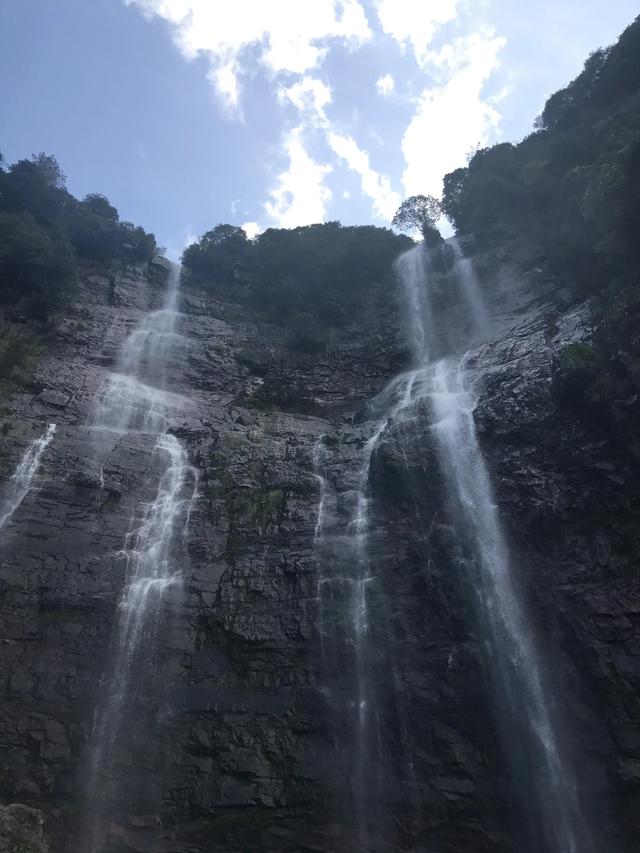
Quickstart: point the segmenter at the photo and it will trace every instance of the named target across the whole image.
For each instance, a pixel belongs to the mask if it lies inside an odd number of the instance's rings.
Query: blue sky
[[[637,0],[537,0],[533,4],[506,0],[155,0],[6,0],[0,30],[0,78],[2,82],[0,149],[9,163],[42,150],[56,155],[68,177],[68,188],[78,196],[97,191],[106,194],[124,218],[146,226],[175,257],[187,242],[219,222],[246,223],[249,233],[270,226],[288,227],[326,220],[387,225],[402,197],[421,192],[439,195],[442,175],[461,164],[476,146],[525,136],[548,95],[576,76],[589,52],[613,41],[638,12]]]

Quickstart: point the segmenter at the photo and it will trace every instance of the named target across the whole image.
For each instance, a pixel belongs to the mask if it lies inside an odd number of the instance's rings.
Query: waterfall
[[[177,309],[180,268],[172,266],[163,307],[145,316],[124,342],[117,360],[116,370],[108,379],[97,400],[94,428],[122,433],[137,431],[158,435],[153,453],[161,473],[155,495],[134,517],[120,552],[114,556],[125,563],[125,581],[112,630],[110,658],[103,682],[103,697],[97,710],[87,764],[88,842],[82,852],[101,853],[106,840],[105,822],[102,811],[108,812],[110,801],[117,798],[118,782],[114,757],[136,685],[149,660],[163,617],[164,598],[167,591],[181,583],[180,565],[190,511],[197,496],[197,477],[195,469],[189,465],[186,451],[175,436],[167,432],[170,414],[180,409],[184,398],[164,390],[169,360],[184,339],[176,330],[180,315]]]
[[[40,464],[43,453],[52,440],[56,431],[56,424],[50,423],[43,435],[33,441],[25,452],[7,484],[3,501],[0,507],[0,530],[6,525],[30,490],[32,483]]]
[[[473,577],[478,615],[500,713],[499,720],[505,751],[519,768],[526,788],[520,792],[521,807],[531,828],[528,834],[536,850],[542,838],[547,853],[584,853],[589,849],[582,826],[576,783],[562,755],[557,730],[544,684],[544,674],[532,627],[512,571],[508,548],[502,532],[488,473],[477,438],[473,413],[476,401],[470,392],[465,359],[435,361],[426,359],[420,396],[429,398],[434,419],[432,430],[449,496],[456,508],[455,517],[460,541],[466,541],[477,569]],[[488,338],[491,325],[471,260],[464,257],[458,241],[454,239],[455,275],[477,339]],[[418,324],[410,327],[414,352],[418,359],[427,351]],[[402,281],[410,295],[416,286],[415,280]],[[517,762],[515,752],[525,754],[530,758]],[[422,288],[428,290],[429,282],[424,278]],[[398,266],[401,276],[407,265]],[[422,250],[418,247],[407,254]]]
[[[380,743],[373,725],[373,699],[370,678],[370,664],[374,650],[370,649],[369,626],[369,587],[376,580],[371,571],[369,538],[371,530],[370,505],[368,486],[372,458],[388,425],[403,414],[413,402],[414,390],[423,373],[423,363],[427,362],[436,339],[428,291],[423,286],[426,277],[427,259],[420,246],[403,254],[397,261],[397,271],[404,286],[407,303],[407,318],[416,355],[417,368],[393,378],[376,399],[376,410],[383,411],[362,451],[360,467],[356,473],[354,506],[348,527],[353,555],[354,570],[349,581],[346,606],[348,635],[353,648],[355,723],[354,767],[351,785],[353,792],[355,817],[360,850],[367,853],[372,845],[368,824],[375,810],[375,792],[373,782],[380,768]]]
[[[437,338],[429,291],[424,285],[427,278],[428,255],[421,244],[402,254],[395,263],[396,271],[404,289],[405,294],[408,329],[417,364],[423,364],[435,356],[433,350],[437,343]]]
[[[160,479],[155,499],[145,507],[141,522],[127,534],[123,549],[118,556],[125,560],[127,581],[120,599],[113,631],[111,667],[104,681],[105,693],[102,706],[98,710],[89,759],[89,769],[86,794],[93,807],[108,804],[116,794],[117,780],[112,759],[127,709],[127,704],[132,688],[132,674],[139,675],[160,627],[164,595],[169,588],[180,583],[181,579],[176,560],[176,542],[184,533],[190,510],[196,495],[196,472],[188,465],[185,451],[173,435],[160,435],[156,445],[156,453],[165,458],[166,467]],[[105,837],[104,824],[99,812],[90,816],[90,853],[99,853],[103,848]]]
[[[181,313],[177,310],[180,276],[180,267],[172,264],[163,307],[158,310],[148,313],[123,343],[116,364],[116,370],[110,374],[98,397],[94,422],[97,427],[123,433],[129,430],[157,433],[166,430],[170,413],[178,411],[187,404],[186,397],[165,390],[167,363],[178,347],[185,343],[185,338],[175,330]]]
[[[328,580],[324,575],[321,562],[325,531],[326,517],[326,507],[328,496],[328,484],[326,471],[327,457],[327,451],[324,441],[325,437],[322,433],[314,443],[312,455],[314,477],[319,486],[319,499],[313,539],[314,550],[318,559],[318,572],[316,588],[316,603],[318,615],[318,626],[323,662],[326,658],[324,613],[324,587]]]
[[[434,418],[432,426],[445,475],[455,507],[455,522],[460,535],[467,539],[475,568],[472,580],[475,589],[480,624],[489,650],[494,687],[499,693],[495,701],[501,708],[501,724],[508,728],[511,748],[521,753],[515,763],[520,763],[526,774],[526,798],[532,830],[537,850],[542,836],[546,853],[585,853],[589,848],[579,807],[576,782],[564,762],[543,681],[543,670],[530,623],[515,581],[486,466],[477,438],[473,416],[475,401],[469,389],[469,379],[464,358],[458,363],[442,360],[433,367],[433,388],[430,397]]]
[[[476,332],[480,340],[485,340],[490,337],[491,329],[491,324],[489,316],[480,288],[476,273],[471,259],[465,256],[458,239],[455,235],[450,242],[453,250],[455,262],[455,276],[460,286],[462,297]]]
[[[499,720],[506,752],[519,750],[528,754],[526,789],[520,798],[531,823],[537,825],[530,835],[543,840],[547,853],[584,853],[590,849],[582,827],[576,783],[562,755],[558,733],[544,685],[543,671],[534,633],[512,572],[507,545],[502,533],[486,467],[476,435],[473,412],[476,403],[469,391],[465,359],[456,364],[443,358],[444,336],[436,323],[429,291],[429,264],[426,250],[420,244],[399,257],[396,267],[405,295],[408,334],[416,366],[412,371],[395,378],[377,398],[384,411],[364,447],[357,477],[356,503],[350,525],[355,565],[350,606],[350,620],[354,637],[357,714],[355,793],[357,821],[362,852],[371,850],[366,824],[373,807],[371,751],[372,747],[369,671],[367,586],[372,582],[369,555],[370,512],[368,486],[372,457],[388,424],[408,418],[419,399],[429,401],[434,420],[431,430],[435,440],[444,477],[452,501],[457,508],[455,517],[461,541],[467,541],[477,570],[474,577],[479,622],[502,712]],[[454,270],[458,293],[475,341],[490,337],[491,323],[471,261],[464,256],[458,242],[453,240]]]
[[[346,589],[345,613],[346,617],[346,635],[352,651],[353,680],[354,730],[353,766],[350,777],[359,850],[365,853],[374,849],[383,849],[384,841],[380,836],[380,816],[376,812],[376,795],[384,770],[382,763],[383,744],[371,678],[371,665],[376,653],[371,647],[369,632],[369,588],[376,579],[372,572],[369,539],[371,531],[370,504],[368,493],[368,482],[372,458],[389,423],[403,414],[412,401],[414,385],[422,373],[420,368],[394,378],[381,393],[378,401],[384,412],[363,448],[360,467],[356,474],[355,500],[348,526],[353,568],[351,577],[341,580]],[[371,831],[370,823],[375,824],[375,833]]]

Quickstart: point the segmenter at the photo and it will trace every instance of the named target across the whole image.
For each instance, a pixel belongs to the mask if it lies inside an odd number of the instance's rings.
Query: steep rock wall
[[[189,341],[185,354],[169,366],[169,388],[186,399],[171,424],[199,472],[199,496],[190,519],[183,587],[167,598],[159,642],[138,687],[116,760],[123,800],[111,815],[111,853],[222,851],[354,851],[359,848],[352,815],[354,689],[342,586],[354,568],[348,541],[361,453],[378,409],[368,402],[403,363],[400,319],[392,299],[389,314],[351,332],[351,340],[327,357],[310,357],[286,348],[271,328],[185,283],[180,331]],[[98,439],[90,426],[94,401],[123,338],[143,313],[160,303],[166,273],[156,264],[150,272],[87,276],[72,310],[60,320],[31,387],[4,403],[2,477],[8,477],[28,442],[53,421],[59,426],[33,487],[2,534],[1,627],[4,681],[0,719],[5,736],[0,773],[0,801],[44,822],[24,848],[64,853],[83,849],[83,767],[124,572],[120,553],[135,510],[152,498],[159,475],[153,437],[135,433]],[[518,324],[510,305],[502,308],[506,331],[472,355],[485,376],[475,415],[520,578],[542,633],[590,804],[614,850],[634,849],[640,830],[636,823],[640,734],[636,630],[640,599],[634,568],[637,562],[635,471],[623,450],[555,394],[554,365],[563,346],[590,333],[581,312],[559,318],[528,304]],[[453,535],[426,406],[419,405],[411,423],[389,423],[371,463],[370,493],[375,525],[371,543],[367,664],[378,735],[370,741],[377,813],[373,821],[379,850],[504,851],[517,849],[509,814],[509,785],[461,562],[465,557]],[[324,447],[326,493],[324,532],[318,540],[319,487],[313,450]],[[331,596],[320,596],[318,580],[331,577]]]

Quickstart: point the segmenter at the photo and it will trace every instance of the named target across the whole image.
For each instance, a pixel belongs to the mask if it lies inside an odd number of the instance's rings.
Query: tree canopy
[[[6,170],[0,158],[0,304],[18,306],[32,316],[43,319],[66,298],[76,277],[78,261],[96,261],[102,264],[119,263],[137,263],[149,260],[157,250],[154,236],[129,222],[121,222],[117,210],[104,195],[93,192],[80,201],[67,191],[65,174],[53,155],[40,153],[27,160],[19,160]]]
[[[548,264],[552,272],[582,292],[595,292],[634,269],[639,253],[640,206],[639,199],[640,127],[640,17],[626,29],[616,44],[591,54],[581,74],[565,88],[549,97],[535,131],[518,145],[504,143],[477,151],[467,166],[448,174],[444,179],[443,210],[461,233],[472,233],[481,242],[499,244]]]
[[[182,260],[184,265],[190,268],[195,272],[211,276],[222,281],[228,282],[232,280],[235,266],[247,253],[249,246],[246,234],[240,227],[227,224],[219,224],[214,228],[207,232],[184,251]]]
[[[460,233],[472,234],[478,248],[498,247],[518,264],[533,266],[552,276],[563,298],[589,298],[594,330],[591,342],[573,343],[563,349],[554,369],[554,389],[565,402],[583,407],[583,412],[606,428],[606,433],[640,458],[637,442],[637,401],[640,397],[640,240],[640,17],[623,32],[617,44],[592,53],[578,77],[548,99],[534,132],[517,145],[505,143],[478,151],[466,166],[451,173],[444,178],[443,208]]]
[[[62,304],[75,280],[76,274],[76,255],[69,243],[63,240],[53,240],[38,224],[30,213],[16,214],[0,212],[0,301],[6,303],[20,303],[22,310],[38,319],[45,319],[49,311]]]
[[[437,245],[443,241],[435,225],[442,214],[441,203],[431,195],[414,195],[403,201],[393,218],[392,225],[402,231],[413,231],[418,230],[422,235],[426,245],[431,246]]]
[[[338,221],[289,229],[268,229],[253,240],[248,240],[242,229],[229,225],[218,225],[185,250],[182,261],[185,268],[200,276],[213,291],[224,289],[227,296],[249,303],[271,321],[278,323],[299,320],[303,325],[312,321],[345,327],[368,301],[377,287],[389,283],[394,259],[412,245],[412,241],[387,229],[374,227],[344,227]]]

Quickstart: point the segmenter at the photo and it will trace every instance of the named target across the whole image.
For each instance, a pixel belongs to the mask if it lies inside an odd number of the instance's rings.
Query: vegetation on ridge
[[[185,268],[200,277],[210,292],[249,306],[269,322],[286,325],[296,332],[296,348],[310,350],[321,347],[327,327],[346,329],[376,298],[384,299],[388,308],[388,289],[394,260],[400,253],[413,245],[413,241],[388,229],[371,226],[342,226],[338,221],[289,229],[268,229],[250,241],[243,230],[231,225],[218,225],[185,250],[182,261]]]
[[[53,312],[62,308],[73,293],[80,263],[95,262],[105,266],[136,263],[149,260],[157,250],[154,236],[128,222],[120,221],[118,211],[101,194],[90,194],[80,201],[65,189],[65,177],[55,157],[40,153],[29,160],[20,160],[6,170],[0,157],[0,393],[28,383],[31,372],[42,349],[46,324]]]
[[[598,400],[607,388],[628,400],[640,391],[640,275],[640,62],[640,17],[627,28],[615,45],[592,53],[579,77],[549,98],[533,132],[519,144],[503,143],[477,151],[467,165],[445,176],[442,203],[429,196],[413,196],[403,201],[392,222],[397,229],[418,229],[429,247],[442,243],[435,224],[443,211],[462,234],[471,234],[479,246],[500,246],[503,253],[543,266],[578,296],[592,296],[598,333],[594,345],[600,353],[579,370],[608,372],[610,382],[599,382]],[[257,312],[266,322],[282,326],[287,346],[309,355],[326,348],[334,332],[346,340],[353,326],[388,311],[393,262],[413,241],[386,228],[342,226],[338,221],[290,229],[270,228],[251,241],[240,227],[220,223],[185,250],[182,263],[213,294]],[[72,293],[79,262],[90,261],[105,265],[146,261],[156,252],[155,238],[141,228],[120,220],[118,212],[100,193],[77,200],[65,189],[65,178],[55,158],[41,153],[5,168],[0,160],[0,313],[21,320],[25,333],[9,328],[0,347],[0,378],[19,373],[38,349],[29,327],[46,320]],[[571,374],[576,352],[568,354],[564,367]],[[445,262],[438,252],[433,265]]]
[[[65,189],[65,177],[55,157],[40,153],[29,160],[20,160],[5,171],[0,157],[0,307],[17,309],[28,319],[44,320],[68,298],[76,280],[79,261],[93,261],[106,265],[114,262],[135,263],[149,260],[157,250],[154,236],[129,222],[120,221],[118,212],[103,195],[93,193],[79,201]]]
[[[595,334],[591,344],[570,345],[556,366],[556,384],[564,399],[581,408],[618,435],[634,430],[640,411],[640,172],[640,18],[635,19],[613,46],[595,51],[587,60],[581,75],[548,99],[534,131],[519,144],[503,143],[477,151],[467,164],[444,177],[443,209],[460,233],[472,235],[478,247],[497,247],[509,257],[545,268],[575,298],[591,297]],[[640,447],[636,441],[634,455],[640,460]]]
[[[578,294],[592,294],[610,286],[612,279],[635,274],[640,257],[640,85],[640,17],[625,30],[614,46],[596,51],[587,59],[583,72],[564,89],[550,96],[533,132],[519,144],[503,143],[477,151],[467,165],[445,176],[442,208],[461,234],[472,234],[480,244],[499,245],[548,265],[549,270]]]

